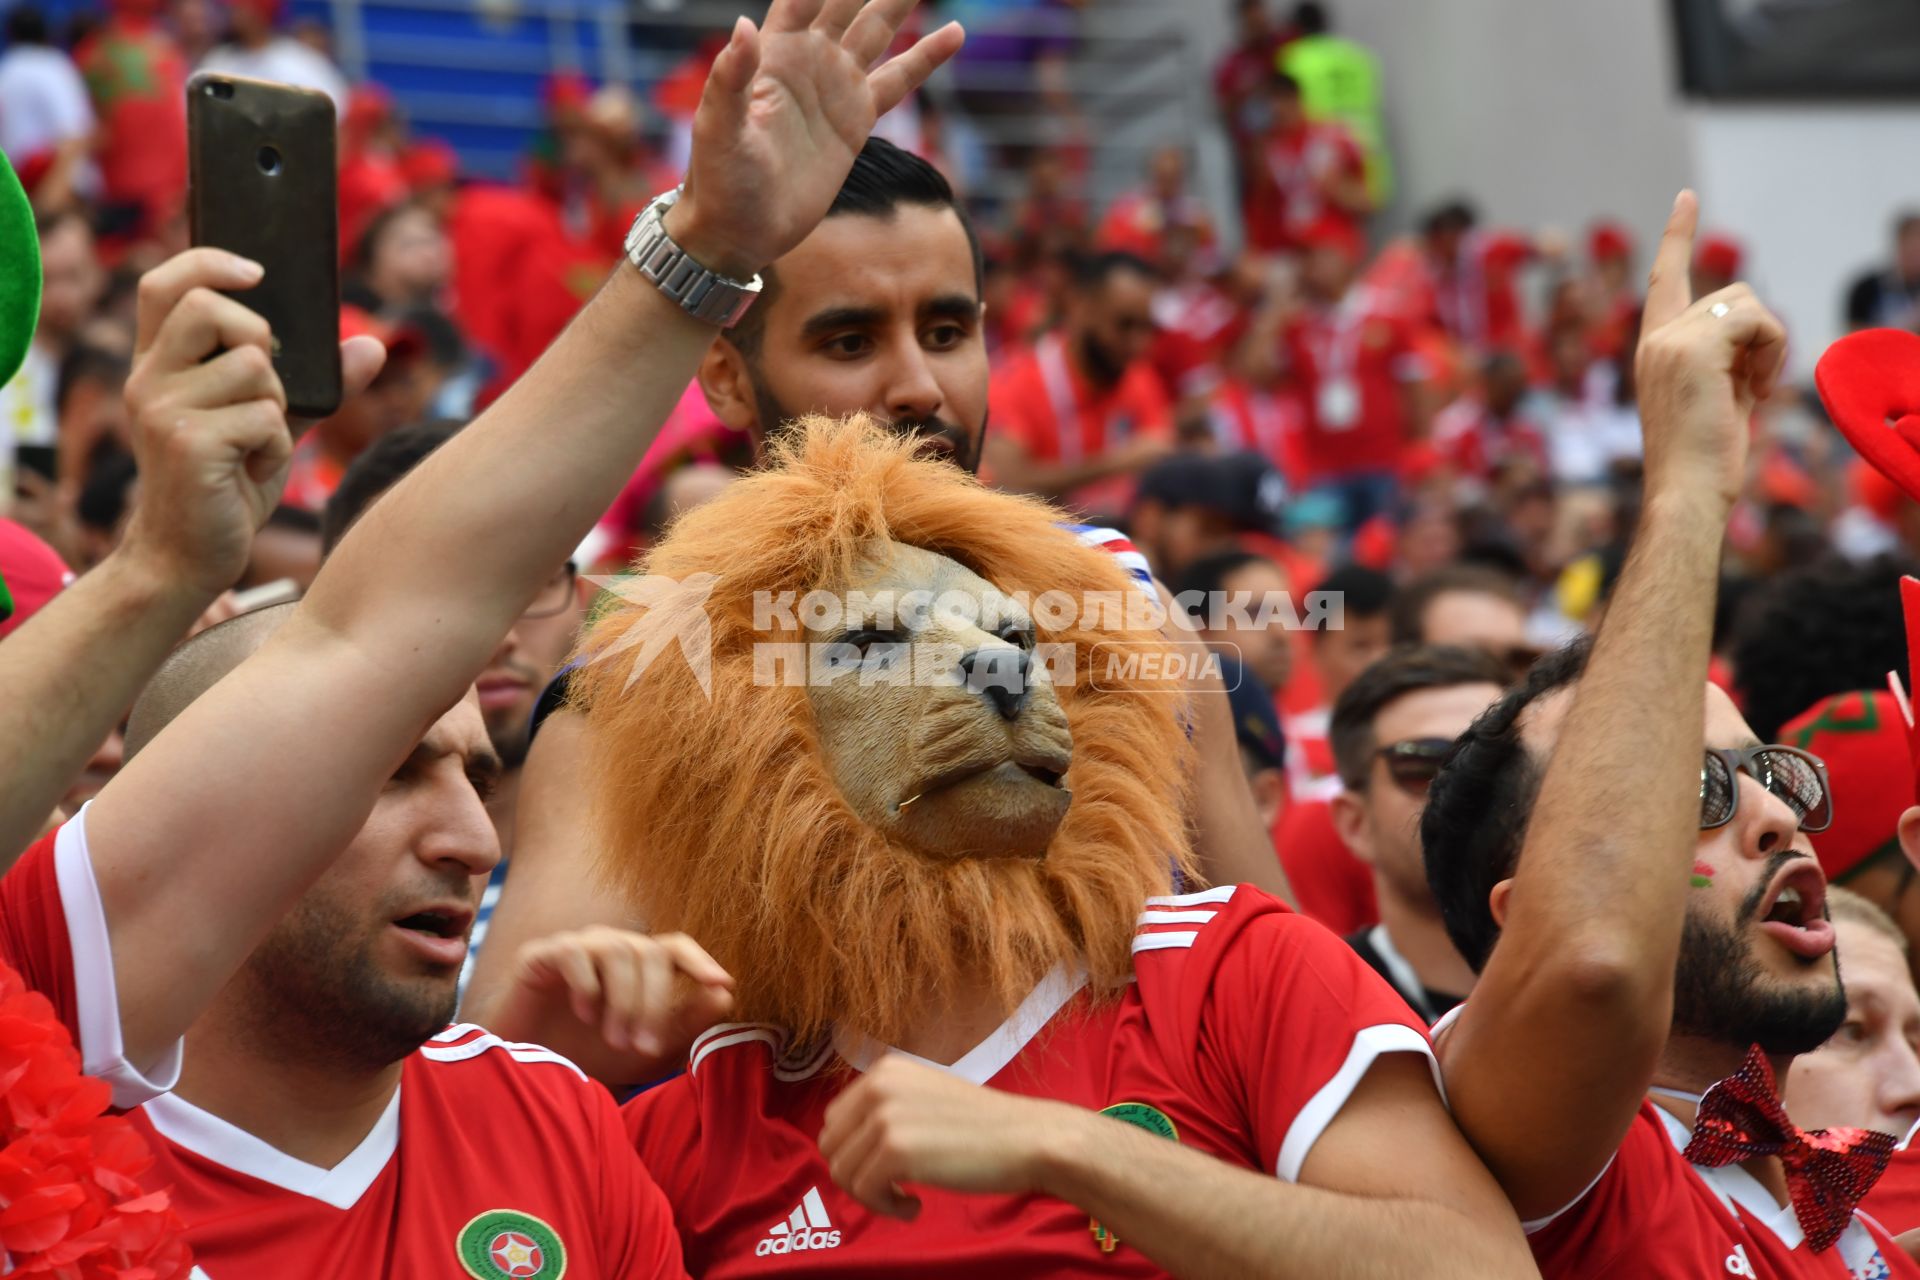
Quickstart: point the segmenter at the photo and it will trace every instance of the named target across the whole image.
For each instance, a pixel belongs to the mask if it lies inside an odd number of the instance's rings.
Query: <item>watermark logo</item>
[[[629,689],[670,644],[676,644],[708,699],[712,698],[712,647],[710,619],[704,606],[719,578],[713,573],[697,572],[680,581],[660,574],[589,576],[587,580],[624,603],[645,609],[644,615],[590,661],[597,664],[639,647],[622,691]]]
[[[753,645],[751,678],[755,685],[805,687],[851,679],[867,685],[937,685],[1000,680],[999,674],[982,675],[965,635],[981,633],[1029,650],[1019,680],[1073,684],[1081,670],[1073,644],[1038,639],[1076,629],[1113,634],[1163,634],[1173,647],[1142,646],[1119,638],[1094,644],[1087,677],[1094,688],[1140,690],[1162,682],[1174,693],[1225,674],[1221,653],[1239,658],[1236,633],[1344,627],[1344,601],[1338,592],[1309,592],[1297,603],[1289,592],[1183,592],[1170,613],[1158,598],[1142,591],[980,595],[963,591],[787,591],[755,591],[751,598],[753,629],[765,638]],[[712,697],[712,634],[708,603],[720,576],[702,571],[680,579],[655,574],[587,576],[611,600],[644,613],[589,660],[597,664],[634,652],[624,688],[629,690],[660,656],[677,647],[709,701]]]

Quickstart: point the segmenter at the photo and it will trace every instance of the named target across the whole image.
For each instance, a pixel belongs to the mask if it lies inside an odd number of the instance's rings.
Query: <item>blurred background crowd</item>
[[[969,202],[983,243],[993,385],[984,480],[1052,497],[1128,534],[1172,590],[1341,592],[1344,626],[1311,632],[1256,618],[1207,635],[1241,662],[1235,696],[1248,769],[1303,907],[1346,934],[1376,922],[1383,893],[1425,897],[1415,849],[1357,859],[1362,820],[1341,818],[1336,702],[1394,643],[1468,645],[1510,673],[1598,620],[1621,567],[1637,504],[1639,435],[1632,361],[1648,252],[1645,208],[1596,204],[1553,227],[1494,205],[1467,179],[1410,193],[1399,174],[1432,171],[1391,126],[1444,110],[1430,76],[1347,32],[1339,4],[1231,0],[1152,6],[1118,0],[945,0],[920,17],[918,31],[957,16],[972,32],[963,56],[880,130],[934,163]],[[197,67],[324,89],[339,108],[343,331],[379,334],[392,352],[383,375],[302,440],[283,507],[260,534],[244,587],[313,578],[327,500],[363,451],[403,427],[463,421],[524,371],[606,274],[630,219],[681,172],[693,106],[735,6],[419,4],[262,0],[112,0],[105,6],[12,4],[0,53],[0,143],[33,197],[44,255],[44,306],[27,365],[0,392],[0,566],[23,612],[114,547],[138,490],[123,408],[138,274],[186,245],[184,80]],[[1754,464],[1729,536],[1716,669],[1765,741],[1824,696],[1869,688],[1905,665],[1894,570],[1920,551],[1920,509],[1856,459],[1822,416],[1802,361],[1752,420]],[[691,387],[660,440],[575,562],[581,572],[624,566],[674,515],[722,488],[752,453]],[[1920,213],[1893,214],[1874,237],[1821,249],[1856,266],[1826,281],[1826,315],[1783,310],[1795,335],[1869,326],[1920,327]],[[1698,293],[1777,272],[1734,233],[1709,229],[1692,265]],[[1877,827],[1852,851],[1838,832],[1819,846],[1839,866],[1887,847]],[[1410,750],[1391,763],[1415,791],[1439,764]],[[118,762],[110,740],[72,799],[98,786]],[[1485,48],[1489,75],[1515,71],[1523,54]],[[1213,31],[1213,51],[1181,29]]]

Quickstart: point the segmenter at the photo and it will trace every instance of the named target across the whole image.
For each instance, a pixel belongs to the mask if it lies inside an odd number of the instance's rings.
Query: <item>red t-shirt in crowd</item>
[[[1496,418],[1478,397],[1464,395],[1435,416],[1432,427],[1432,443],[1440,458],[1459,475],[1481,480],[1490,479],[1495,472],[1510,462],[1524,461],[1535,467],[1539,474],[1549,474],[1550,460],[1544,433],[1533,421],[1517,416],[1502,420]]]
[[[1242,1168],[1295,1179],[1313,1146],[1380,1053],[1430,1053],[1417,1016],[1338,939],[1254,888],[1226,886],[1201,893],[1149,900],[1133,945],[1136,978],[1117,999],[1091,1004],[1078,977],[1059,972],[1042,982],[1005,1024],[947,1070],[976,1084],[1099,1110]],[[912,1223],[873,1215],[834,1183],[817,1144],[825,1110],[849,1079],[833,1060],[863,1071],[880,1051],[870,1044],[833,1043],[794,1052],[773,1027],[730,1024],[712,1029],[695,1044],[687,1074],[628,1103],[628,1129],[673,1206],[691,1270],[711,1280],[751,1277],[917,1277],[921,1280],[1050,1280],[1063,1276],[1160,1277],[1163,1271],[1121,1240],[1107,1253],[1085,1212],[1050,1196],[962,1195],[916,1186],[924,1207]]]
[[[1410,430],[1405,385],[1422,380],[1428,371],[1416,345],[1412,326],[1382,309],[1369,290],[1358,286],[1336,307],[1310,310],[1288,327],[1286,341],[1293,370],[1302,387],[1308,415],[1303,454],[1316,482],[1364,472],[1397,472]]]
[[[1909,1132],[1891,1158],[1886,1169],[1860,1206],[1891,1234],[1897,1235],[1920,1227],[1920,1151],[1913,1146],[1914,1134],[1920,1127]]]
[[[1473,351],[1485,352],[1496,348],[1521,349],[1527,338],[1515,273],[1534,255],[1531,241],[1515,233],[1494,230],[1468,232],[1452,265],[1438,266],[1414,239],[1400,239],[1384,249],[1367,272],[1365,280],[1393,313],[1420,325],[1433,325]]]
[[[1370,869],[1353,855],[1334,827],[1329,801],[1322,799],[1290,801],[1275,827],[1274,838],[1277,854],[1301,911],[1343,937],[1378,923],[1377,897]],[[1289,732],[1289,761],[1296,743]]]
[[[1233,377],[1220,383],[1209,404],[1209,415],[1216,441],[1226,450],[1256,452],[1267,458],[1279,471],[1293,489],[1306,482],[1307,467],[1304,455],[1305,408],[1291,388],[1265,389]]]
[[[1149,262],[1159,262],[1164,236],[1170,227],[1186,228],[1195,234],[1199,248],[1211,247],[1215,240],[1212,222],[1204,201],[1195,196],[1183,194],[1171,200],[1161,199],[1148,190],[1126,192],[1115,199],[1101,220],[1096,235],[1096,243],[1101,250],[1131,253]]]
[[[106,1080],[157,1158],[142,1183],[169,1190],[197,1263],[196,1280],[310,1275],[321,1262],[329,1273],[404,1276],[460,1276],[464,1252],[470,1276],[528,1277],[565,1274],[582,1280],[685,1275],[663,1197],[634,1157],[609,1096],[562,1057],[538,1046],[510,1044],[473,1027],[454,1027],[406,1060],[399,1092],[366,1141],[330,1170],[306,1164],[170,1094],[181,1062],[178,1043],[157,1063],[138,1068],[124,1060],[108,930],[86,845],[85,810],[33,846],[0,882],[0,955],[50,1001],[80,1047],[86,1072]],[[525,1269],[537,1249],[545,1269]]]
[[[1691,1137],[1689,1128],[1648,1101],[1633,1122],[1620,1149],[1593,1187],[1560,1214],[1526,1225],[1534,1255],[1546,1280],[1629,1277],[1639,1280],[1698,1280],[1702,1277],[1745,1277],[1769,1280],[1822,1277],[1838,1280],[1909,1280],[1920,1275],[1920,1267],[1870,1218],[1858,1212],[1834,1246],[1817,1254],[1807,1246],[1792,1205],[1781,1206],[1761,1184],[1736,1164],[1713,1169],[1691,1164],[1680,1154]]]
[[[1164,388],[1181,397],[1207,394],[1222,382],[1224,361],[1247,329],[1248,313],[1223,291],[1204,281],[1165,288],[1154,299],[1153,316],[1157,331],[1150,358]]]
[[[1346,224],[1357,241],[1365,238],[1362,219],[1337,207],[1324,193],[1331,180],[1365,178],[1364,152],[1344,127],[1330,122],[1307,123],[1294,130],[1270,135],[1258,143],[1259,167],[1250,184],[1247,235],[1254,248],[1270,252],[1298,251],[1306,230],[1326,221]]]
[[[1094,387],[1072,365],[1063,335],[1053,332],[1006,363],[994,378],[989,397],[994,413],[992,429],[1016,441],[1037,461],[1079,463],[1113,451],[1137,437],[1171,434],[1171,405],[1157,375],[1146,361],[1130,365],[1116,384],[1105,390]],[[1068,504],[1089,512],[1110,513],[1124,510],[1134,484],[1130,477],[1116,477],[1081,488],[1065,496]]]
[[[95,156],[108,201],[142,206],[146,220],[144,230],[150,234],[181,207],[188,180],[185,111],[186,64],[177,44],[160,26],[142,15],[117,14],[76,49],[75,61],[84,78],[101,124],[101,145]]]

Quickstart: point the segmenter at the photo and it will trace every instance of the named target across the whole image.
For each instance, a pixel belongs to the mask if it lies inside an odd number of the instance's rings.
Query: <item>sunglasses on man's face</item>
[[[1400,741],[1383,746],[1375,754],[1384,762],[1388,773],[1395,785],[1410,796],[1424,797],[1448,753],[1454,744],[1451,738],[1419,738]]]
[[[1700,830],[1711,830],[1728,824],[1737,813],[1739,794],[1737,772],[1745,772],[1770,793],[1782,800],[1795,815],[1800,831],[1817,834],[1832,825],[1832,797],[1825,763],[1805,750],[1781,745],[1761,745],[1739,749],[1707,748],[1703,761],[1700,785]]]

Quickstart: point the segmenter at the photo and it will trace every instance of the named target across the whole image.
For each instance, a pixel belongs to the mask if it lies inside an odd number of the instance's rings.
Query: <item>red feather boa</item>
[[[27,988],[16,970],[0,962],[0,1245],[7,1261],[0,1268],[8,1277],[47,1277],[51,1280],[186,1280],[192,1262],[166,1192],[146,1192],[137,1180],[154,1162],[145,1139],[125,1117],[105,1114],[111,1101],[107,1083],[82,1074],[80,1057],[47,998]]]

